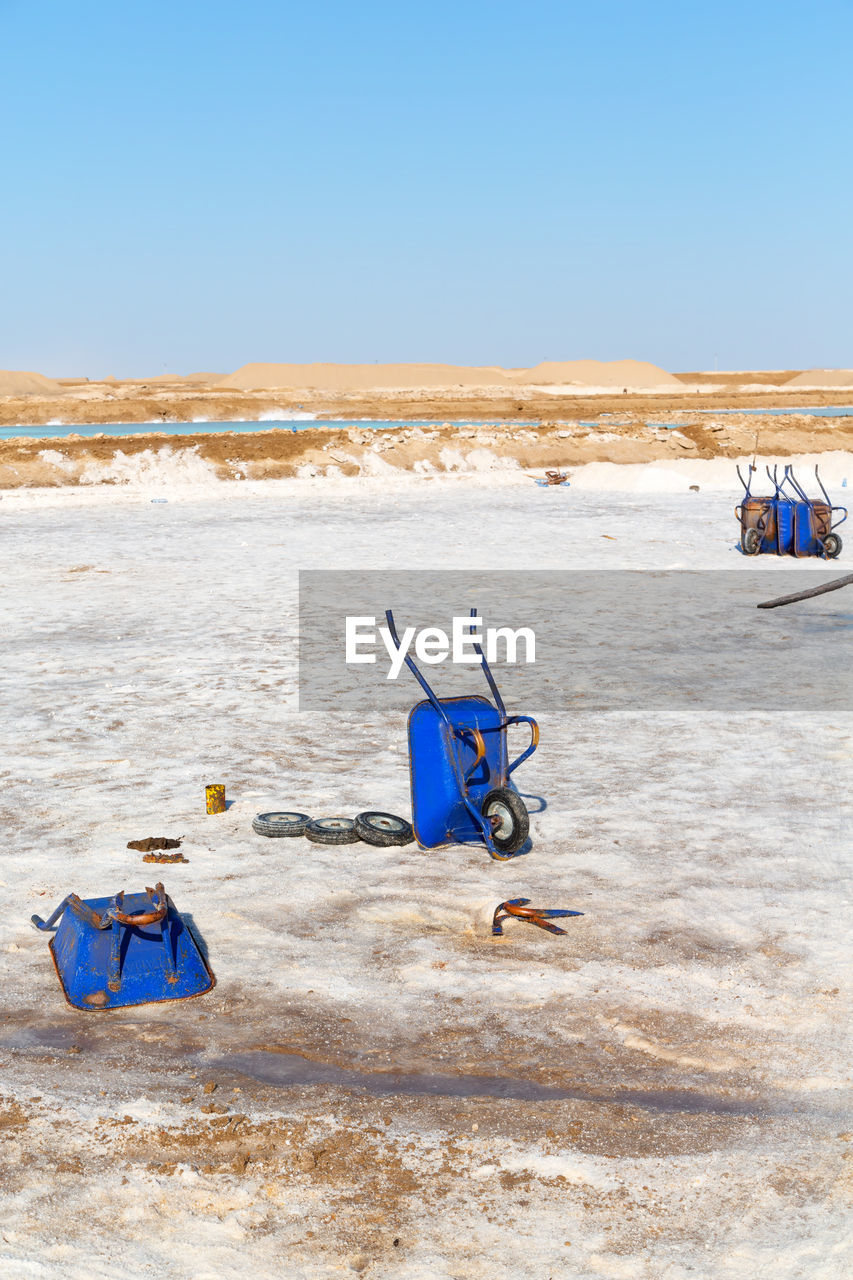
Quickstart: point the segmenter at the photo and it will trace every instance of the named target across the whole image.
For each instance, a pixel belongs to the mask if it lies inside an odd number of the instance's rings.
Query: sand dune
[[[35,395],[46,396],[64,394],[64,389],[59,383],[40,374],[32,372],[0,370],[0,396],[8,396]]]
[[[544,362],[531,369],[506,369],[496,366],[473,367],[442,364],[375,364],[371,365],[315,364],[248,364],[218,382],[218,386],[248,389],[284,387],[295,387],[339,391],[373,388],[450,387],[456,386],[495,387],[546,384],[572,384],[588,386],[678,386],[677,379],[652,364],[631,360],[608,362],[585,360],[565,362]]]
[[[804,387],[853,387],[853,370],[847,369],[810,369],[799,374],[786,384],[786,389],[799,386]]]
[[[510,375],[514,380],[525,385],[565,384],[576,384],[588,386],[640,387],[679,386],[679,379],[651,363],[629,359],[607,362],[592,360],[584,360],[561,362],[543,362],[530,369],[513,370]]]

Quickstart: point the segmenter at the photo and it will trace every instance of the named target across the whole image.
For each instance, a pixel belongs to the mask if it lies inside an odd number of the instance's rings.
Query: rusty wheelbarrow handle
[[[151,900],[154,910],[147,912],[128,915],[120,910],[124,895],[123,891],[115,895],[109,907],[100,914],[95,911],[75,894],[69,894],[46,921],[37,915],[31,916],[31,921],[41,932],[53,929],[65,910],[69,909],[80,918],[99,930],[110,928],[114,920],[123,925],[132,927],[143,926],[160,922],[167,916],[168,904],[163,884],[159,882],[153,890],[146,886],[146,892]]]
[[[456,737],[464,741],[467,734],[473,736],[476,752],[476,757],[465,773],[464,778],[466,784],[476,768],[485,757],[487,749],[483,735],[477,727],[464,727],[455,727],[454,733]]]
[[[494,910],[492,932],[493,936],[503,936],[502,922],[511,917],[519,918],[557,935],[564,935],[566,930],[549,922],[555,918],[563,918],[584,915],[581,912],[567,909],[529,907],[530,899],[520,898],[503,902]]]
[[[146,885],[146,891],[154,906],[154,911],[132,914],[126,914],[121,911],[121,906],[123,901],[124,891],[116,895],[114,902],[109,911],[109,915],[120,923],[127,926],[144,926],[160,922],[165,918],[168,908],[164,887],[162,883],[158,883],[153,890]]]

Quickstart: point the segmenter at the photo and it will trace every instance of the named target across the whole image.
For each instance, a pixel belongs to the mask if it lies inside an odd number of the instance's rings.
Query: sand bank
[[[678,417],[668,414],[651,420],[638,414],[596,425],[572,420],[559,423],[467,425],[449,422],[432,427],[408,426],[385,430],[320,425],[294,431],[284,426],[245,434],[240,432],[168,434],[156,431],[129,437],[103,436],[84,438],[72,435],[48,441],[21,437],[0,442],[0,489],[124,483],[154,458],[168,459],[186,469],[200,463],[219,479],[265,480],[301,476],[351,476],[403,472],[425,475],[513,470],[535,473],[554,468],[569,469],[591,463],[630,464],[696,459],[735,459],[753,454],[757,437],[761,454],[785,459],[798,455],[850,451],[853,446],[853,418],[819,418],[811,416],[757,417],[742,415]]]
[[[584,386],[562,382],[518,385],[420,385],[407,387],[287,388],[250,389],[218,382],[200,382],[194,375],[185,380],[107,381],[96,383],[70,378],[46,390],[0,394],[0,425],[187,422],[200,421],[260,421],[306,414],[321,419],[409,419],[556,422],[602,418],[609,414],[659,417],[667,412],[688,413],[693,410],[811,407],[851,404],[852,391],[845,385],[812,389],[762,381],[760,374],[746,373],[737,382],[732,375],[682,375],[665,387]],[[684,382],[687,376],[707,378],[701,382]]]

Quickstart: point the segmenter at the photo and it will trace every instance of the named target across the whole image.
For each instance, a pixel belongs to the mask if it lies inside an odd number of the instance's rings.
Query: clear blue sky
[[[109,0],[0,0],[0,367],[94,376],[230,370],[250,360],[435,361],[524,365],[547,359],[637,357],[675,369],[853,366],[852,0],[722,0],[714,5],[665,0],[392,0]]]

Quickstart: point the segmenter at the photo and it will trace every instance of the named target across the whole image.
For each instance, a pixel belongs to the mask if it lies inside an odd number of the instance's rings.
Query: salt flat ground
[[[841,1278],[853,1270],[850,1218],[850,728],[847,710],[776,703],[737,715],[737,690],[722,689],[718,709],[566,715],[538,706],[543,745],[517,776],[522,790],[548,803],[532,816],[533,850],[513,863],[494,863],[477,847],[390,850],[265,840],[250,830],[254,812],[284,806],[318,814],[378,807],[409,813],[404,724],[300,715],[295,706],[298,568],[753,568],[736,552],[731,487],[660,486],[645,472],[647,490],[538,489],[520,476],[189,485],[4,493],[0,513],[4,554],[0,883],[1,1079],[0,1272],[11,1277],[320,1277],[352,1274],[437,1280],[444,1277]],[[158,875],[203,938],[218,985],[200,1000],[84,1015],[63,1002],[46,942],[28,923],[73,890],[85,898],[140,888]],[[851,603],[844,590],[789,610],[754,615],[772,647],[806,636],[811,668],[822,653],[840,688],[849,678]],[[561,939],[516,922],[493,940],[490,913],[508,895],[584,911]],[[187,865],[147,867],[126,841],[149,835],[182,836]],[[204,815],[203,785],[224,780],[233,804],[223,816]]]

